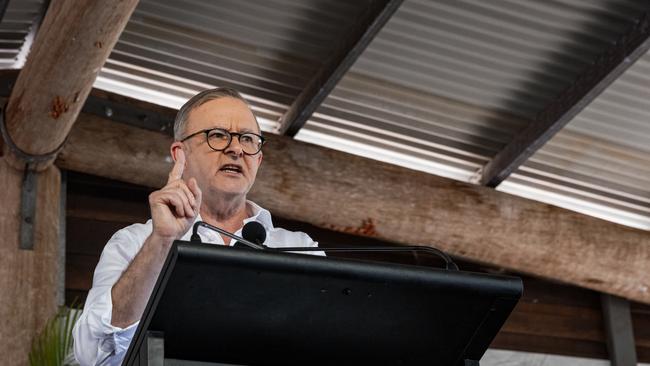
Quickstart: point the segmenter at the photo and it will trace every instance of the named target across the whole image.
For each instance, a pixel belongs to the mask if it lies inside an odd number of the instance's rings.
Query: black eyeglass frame
[[[204,129],[191,134],[180,140],[181,143],[193,137],[202,133],[205,133],[206,142],[211,149],[215,151],[224,151],[229,147],[233,140],[233,136],[237,136],[237,137],[241,145],[241,141],[240,139],[242,135],[253,135],[257,137],[262,141],[257,152],[251,154],[244,151],[242,147],[242,152],[247,155],[252,156],[258,154],[262,149],[266,142],[266,139],[262,136],[256,133],[250,132],[245,132],[241,133],[237,132],[231,132],[225,129],[219,128],[210,128],[208,129]],[[209,138],[209,133],[212,131],[220,131],[225,133],[229,138],[228,142],[223,149],[216,149],[210,145]]]

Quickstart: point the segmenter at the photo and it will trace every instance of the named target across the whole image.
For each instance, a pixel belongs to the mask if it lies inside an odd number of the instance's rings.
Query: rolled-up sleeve
[[[105,246],[93,276],[93,284],[85,303],[84,309],[73,330],[75,356],[80,365],[120,365],[125,355],[138,324],[137,322],[126,328],[121,328],[111,325],[112,313],[112,301],[111,292],[112,286],[116,283],[140,249],[149,232],[146,225],[136,224],[121,230],[114,234]]]

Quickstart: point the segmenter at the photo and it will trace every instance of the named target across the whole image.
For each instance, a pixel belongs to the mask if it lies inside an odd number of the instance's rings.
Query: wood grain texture
[[[490,347],[497,349],[504,349],[528,352],[543,353],[579,357],[584,357],[606,359],[608,358],[606,347],[603,342],[598,342],[558,338],[549,336],[527,335],[506,332],[502,331],[497,336]]]
[[[52,1],[31,49],[27,62],[18,76],[9,101],[6,114],[8,131],[16,145],[25,152],[36,155],[49,153],[55,150],[65,139],[85,101],[100,70],[111,51],[139,0],[112,0],[108,1],[80,0],[78,1]]]
[[[20,195],[23,172],[14,169],[2,158],[0,164],[0,201],[3,205],[0,215],[0,297],[0,318],[2,322],[0,329],[0,353],[4,365],[27,365],[27,357],[33,336],[40,331],[45,323],[56,312],[57,289],[59,289],[59,273],[64,270],[59,255],[59,220],[60,174],[58,167],[51,166],[38,174],[37,199],[34,239],[34,250],[19,250],[19,219]]]
[[[150,213],[146,198],[135,204],[133,202],[113,199],[104,196],[90,196],[85,194],[79,195],[73,200],[69,200],[66,209],[68,217],[81,218],[91,218],[103,221],[122,222],[128,224],[145,222],[150,218]],[[78,205],[82,199],[84,204]]]
[[[108,120],[91,114],[81,113],[75,127],[71,132],[68,140],[56,163],[60,167],[71,170],[150,187],[161,187],[165,183],[172,165],[169,150],[172,140],[170,136],[160,133],[144,130]]]
[[[408,244],[418,244],[438,247],[456,256],[519,272],[556,280],[624,297],[650,304],[650,233],[597,219],[556,207],[495,191],[491,189],[451,180],[277,136],[269,136],[270,143],[265,147],[265,158],[250,197],[279,216],[342,232],[366,232],[379,239]],[[162,134],[135,128],[82,114],[79,121],[57,163],[64,168],[151,187],[159,187],[164,183],[171,166],[168,157],[171,138]]]

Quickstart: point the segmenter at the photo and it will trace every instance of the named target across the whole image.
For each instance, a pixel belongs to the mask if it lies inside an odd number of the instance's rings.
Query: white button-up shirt
[[[150,219],[144,224],[134,224],[116,232],[106,244],[94,273],[93,284],[88,294],[83,311],[73,330],[75,358],[82,365],[120,365],[125,355],[139,322],[134,323],[126,328],[121,328],[111,325],[112,311],[111,289],[134,258],[152,231],[152,223]],[[243,221],[243,225],[251,221],[257,221],[265,227],[267,235],[264,245],[271,247],[315,247],[319,245],[303,232],[293,232],[273,226],[269,211],[248,200],[253,215]],[[221,235],[207,228],[199,227],[198,232],[203,243],[224,244]],[[191,229],[180,239],[187,241],[191,238]],[[241,229],[234,234],[241,236]],[[323,252],[310,252],[315,255]],[[202,220],[199,215],[195,221]]]

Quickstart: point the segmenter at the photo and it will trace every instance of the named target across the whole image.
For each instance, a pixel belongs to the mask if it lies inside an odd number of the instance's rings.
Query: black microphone
[[[243,238],[259,245],[263,245],[265,241],[266,237],[266,230],[262,224],[256,221],[252,221],[245,224],[242,229],[242,236]]]
[[[198,227],[201,226],[208,228],[214,231],[218,232],[231,238],[236,240],[235,244],[240,243],[254,249],[262,249],[266,248],[262,245],[254,243],[248,240],[233,234],[227,231],[212,225],[206,223],[202,221],[198,221],[194,223],[191,237],[190,241],[193,243],[202,243],[201,239],[198,233]],[[265,232],[263,236],[266,236]]]
[[[252,221],[245,224],[242,229],[242,237],[246,240],[253,243],[257,244],[264,248],[266,247],[263,244],[266,238],[266,231],[262,224],[256,221]],[[245,248],[247,249],[251,246],[244,246],[245,244],[238,241],[233,244],[233,247],[240,248]]]

